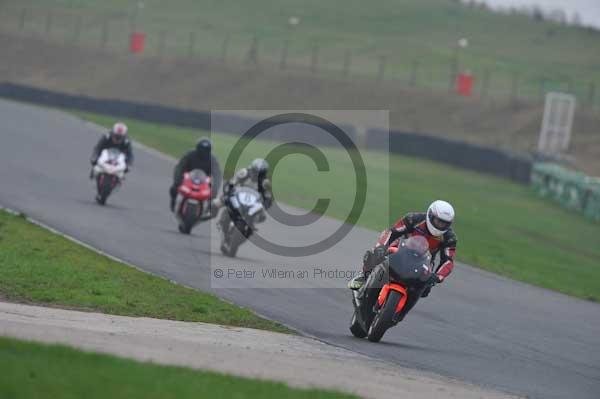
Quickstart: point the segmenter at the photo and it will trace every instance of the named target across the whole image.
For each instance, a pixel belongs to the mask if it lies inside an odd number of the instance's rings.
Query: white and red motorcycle
[[[94,176],[96,183],[97,191],[96,200],[100,205],[104,205],[107,199],[115,189],[119,188],[124,178],[127,167],[125,154],[117,149],[111,148],[102,151],[93,169]]]

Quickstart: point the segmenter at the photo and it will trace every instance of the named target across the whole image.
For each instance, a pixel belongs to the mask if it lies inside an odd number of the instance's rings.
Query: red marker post
[[[473,87],[474,77],[469,71],[461,73],[457,76],[456,85],[456,91],[459,95],[467,97],[471,96]]]
[[[146,34],[141,32],[133,32],[130,36],[130,53],[135,54],[139,53],[143,53],[145,46],[145,44]]]

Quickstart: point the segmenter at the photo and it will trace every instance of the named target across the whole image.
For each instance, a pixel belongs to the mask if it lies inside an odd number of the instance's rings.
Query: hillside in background
[[[573,166],[594,175],[600,175],[600,53],[600,31],[534,19],[528,15],[496,13],[481,7],[470,7],[453,0],[381,0],[374,5],[354,0],[314,1],[221,0],[124,1],[110,0],[6,0],[0,4],[0,40],[3,50],[0,79],[95,96],[145,101],[199,110],[275,108],[388,109],[393,129],[439,135],[525,152],[535,151],[542,115],[542,98],[548,90],[572,91],[578,98],[572,146],[568,155]],[[468,69],[474,74],[474,88],[471,97],[460,97],[452,90],[454,73]],[[132,31],[146,32],[146,47],[143,55],[128,54],[129,36]],[[457,45],[460,38],[466,38],[466,48]]]
[[[146,57],[141,58],[55,44],[32,38],[24,39],[0,34],[0,44],[6,56],[0,66],[0,80],[21,83],[68,92],[106,98],[115,98],[149,102],[197,110],[228,109],[389,109],[391,128],[438,135],[525,152],[535,150],[542,114],[542,106],[535,103],[520,103],[516,107],[505,102],[489,100],[464,99],[449,93],[437,93],[395,84],[379,85],[369,79],[340,80],[299,73],[289,73],[271,69],[226,65],[208,60],[193,60]],[[600,175],[600,117],[597,110],[580,107],[575,117],[575,131],[570,155],[575,165],[591,174]],[[369,126],[375,121],[359,121]]]
[[[375,3],[356,0],[252,0],[172,0],[168,1],[150,0],[129,1],[115,0],[4,0],[0,12],[0,21],[4,29],[13,32],[35,32],[61,42],[76,41],[96,46],[100,44],[125,50],[128,36],[134,29],[148,34],[148,52],[186,55],[190,53],[205,57],[227,57],[240,60],[255,56],[259,62],[282,64],[309,69],[322,74],[341,74],[346,67],[350,73],[399,80],[415,86],[441,90],[449,88],[450,78],[457,70],[470,70],[475,76],[476,84],[483,95],[506,97],[514,94],[539,100],[542,90],[572,90],[584,101],[600,102],[593,84],[600,85],[600,31],[581,27],[573,27],[520,14],[501,14],[480,6],[467,6],[456,0],[380,0]],[[461,38],[467,39],[465,48],[458,45]]]

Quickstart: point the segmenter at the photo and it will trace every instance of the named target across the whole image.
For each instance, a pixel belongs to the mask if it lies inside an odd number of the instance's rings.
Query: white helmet
[[[255,179],[262,175],[264,177],[265,177],[267,172],[268,172],[269,166],[268,162],[264,159],[260,158],[256,158],[258,159],[253,160],[248,168],[252,178]]]
[[[455,216],[455,212],[452,206],[448,202],[440,200],[436,200],[428,208],[426,217],[427,227],[430,233],[435,236],[441,236],[450,228]]]
[[[124,138],[127,136],[128,130],[127,126],[123,123],[122,122],[118,122],[114,124],[110,134],[120,138]]]

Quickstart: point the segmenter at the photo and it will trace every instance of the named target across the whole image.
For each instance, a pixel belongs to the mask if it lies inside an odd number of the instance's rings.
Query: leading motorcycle
[[[260,193],[251,187],[243,186],[235,186],[225,193],[224,198],[225,209],[223,210],[219,224],[221,228],[222,239],[220,249],[223,254],[230,257],[235,257],[240,246],[256,229],[256,224],[262,222],[266,219],[265,209],[262,202]]]
[[[359,338],[366,338],[372,342],[379,342],[387,330],[400,322],[404,317],[409,309],[405,309],[407,301],[413,295],[420,297],[423,291],[429,286],[429,282],[433,272],[431,262],[431,256],[427,240],[421,236],[414,236],[400,241],[398,247],[390,247],[389,252],[385,260],[373,269],[364,285],[358,290],[352,291],[353,297],[354,313],[351,320],[350,329],[353,335]]]
[[[117,189],[121,186],[127,167],[125,154],[117,149],[111,148],[102,151],[93,169],[93,176],[95,177],[97,193],[96,198],[97,203],[101,205],[105,205],[107,199],[115,189]]]

